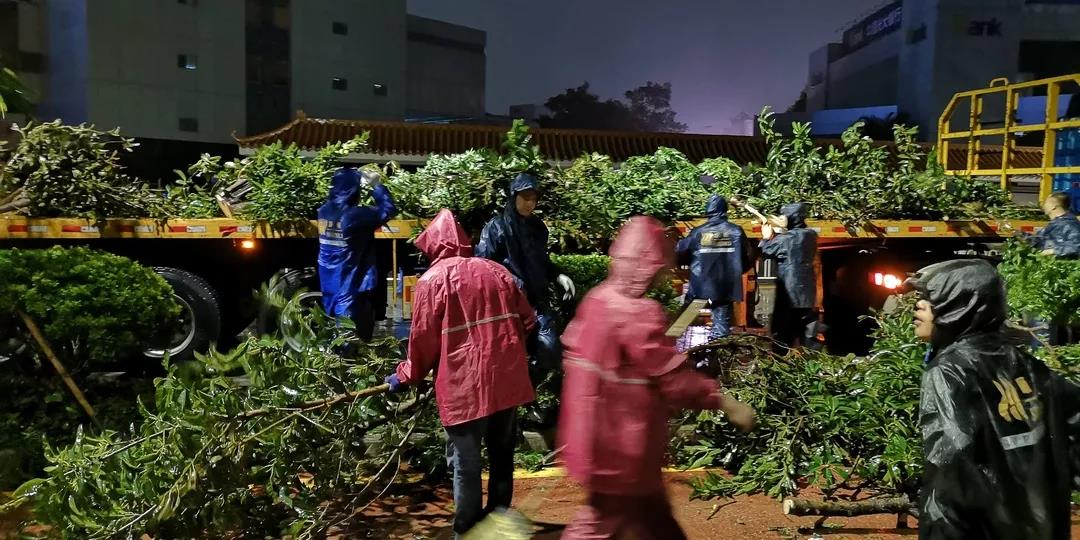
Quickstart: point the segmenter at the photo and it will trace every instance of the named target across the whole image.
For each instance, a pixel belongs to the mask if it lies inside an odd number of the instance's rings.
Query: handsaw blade
[[[703,299],[695,299],[687,306],[679,316],[671,325],[666,332],[666,335],[670,337],[677,337],[681,336],[700,314],[700,310],[707,305],[708,301]]]

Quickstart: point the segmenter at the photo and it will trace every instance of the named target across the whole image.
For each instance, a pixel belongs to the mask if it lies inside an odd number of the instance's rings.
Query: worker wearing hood
[[[389,192],[382,184],[378,175],[345,166],[334,173],[327,201],[318,209],[319,245],[318,266],[323,305],[327,315],[336,318],[347,317],[355,322],[357,335],[364,340],[371,339],[374,327],[373,296],[379,291],[374,250],[374,233],[395,215],[397,211]],[[372,186],[373,206],[358,206],[361,184]]]
[[[686,356],[676,353],[674,339],[665,335],[667,319],[663,306],[644,295],[649,287],[673,262],[671,246],[658,220],[635,216],[622,227],[610,250],[612,260],[608,278],[585,295],[564,335],[564,382],[558,435],[568,473],[588,491],[588,501],[565,531],[563,539],[633,538],[674,540],[685,537],[672,516],[660,473],[669,439],[668,420],[679,408],[724,410],[735,425],[748,430],[753,424],[753,410],[722,393],[716,381],[695,372],[687,363]]]
[[[1070,463],[1070,420],[1078,411],[1077,389],[1052,372],[1044,364],[1011,344],[1003,331],[1007,311],[1005,287],[994,266],[982,260],[955,260],[927,266],[905,283],[919,295],[915,317],[915,335],[931,344],[927,368],[922,376],[919,421],[923,442],[924,469],[920,500],[920,538],[994,538],[1067,539],[1070,534],[1070,493],[1076,470]]]
[[[817,286],[814,262],[817,255],[817,233],[807,227],[806,220],[809,210],[808,204],[799,202],[782,206],[779,214],[786,220],[786,230],[777,234],[772,233],[773,229],[768,223],[762,226],[764,239],[760,245],[763,257],[777,260],[777,285],[775,305],[771,326],[774,339],[785,347],[810,344],[816,334],[817,318],[815,311],[817,292]]]
[[[570,278],[559,273],[549,256],[547,247],[549,232],[542,220],[534,214],[540,192],[537,178],[527,173],[520,173],[510,183],[505,210],[486,224],[476,249],[476,255],[500,263],[511,272],[537,312],[538,332],[531,338],[529,349],[538,370],[547,370],[557,365],[561,352],[549,292],[550,283],[555,279],[565,291],[565,298],[572,298],[575,293],[574,285]]]
[[[698,299],[709,300],[712,312],[713,325],[710,338],[724,337],[730,334],[732,303],[743,300],[743,274],[749,270],[751,263],[745,234],[742,228],[727,220],[728,204],[726,199],[718,195],[711,195],[706,206],[707,222],[691,230],[687,237],[679,241],[676,252],[681,262],[689,262],[691,273],[687,301]]]
[[[386,379],[392,391],[420,382],[435,369],[435,390],[439,414],[448,436],[447,461],[453,471],[455,514],[453,530],[460,536],[483,518],[481,479],[482,467],[481,453],[486,449],[489,458],[488,511],[511,506],[517,407],[535,399],[529,378],[525,344],[527,334],[535,325],[533,310],[508,271],[497,263],[473,256],[470,240],[449,210],[443,209],[417,239],[415,244],[432,264],[416,283],[407,360],[398,365],[396,373]]]

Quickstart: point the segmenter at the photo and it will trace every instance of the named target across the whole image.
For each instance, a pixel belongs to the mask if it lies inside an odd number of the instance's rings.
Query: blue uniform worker
[[[355,323],[357,336],[364,340],[371,340],[374,328],[374,295],[379,293],[374,246],[374,233],[395,215],[397,210],[386,187],[381,184],[378,175],[359,171],[354,168],[346,167],[335,171],[327,201],[318,209],[319,245],[318,267],[324,311],[333,318],[350,318]],[[372,185],[373,206],[357,206],[362,183]]]
[[[712,313],[713,325],[710,335],[710,340],[727,336],[731,333],[732,303],[743,299],[743,274],[749,270],[751,264],[745,232],[727,219],[728,205],[726,198],[712,194],[706,205],[707,223],[694,228],[687,237],[679,241],[676,249],[681,262],[689,262],[691,271],[687,300],[702,299],[709,301]]]
[[[810,210],[806,203],[794,203],[782,206],[780,213],[787,221],[787,231],[765,239],[760,244],[763,257],[775,259],[777,263],[777,287],[772,329],[774,339],[786,347],[792,347],[800,343],[807,345],[811,343],[816,333],[817,314],[814,309],[816,305],[817,285],[814,264],[817,253],[817,233],[807,227],[806,220]]]

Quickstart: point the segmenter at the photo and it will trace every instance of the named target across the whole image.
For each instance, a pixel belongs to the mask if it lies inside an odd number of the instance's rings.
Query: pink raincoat
[[[528,372],[525,338],[535,324],[534,311],[508,271],[498,263],[473,256],[469,239],[450,211],[443,209],[417,239],[416,244],[432,264],[418,281],[414,290],[413,313],[407,360],[398,365],[397,376],[402,384],[420,382],[434,367],[436,396],[442,425],[451,426],[488,416],[499,411],[527,403],[535,399]]]
[[[667,506],[661,471],[669,438],[668,421],[676,408],[720,408],[723,397],[716,382],[696,373],[687,366],[684,355],[676,354],[674,339],[666,336],[667,316],[659,303],[643,296],[654,278],[672,262],[673,249],[658,221],[637,216],[624,225],[610,250],[612,261],[608,279],[587,294],[563,336],[565,374],[559,432],[565,462],[571,476],[590,492],[590,503],[567,530],[563,538],[607,538],[629,530],[652,531],[655,538],[678,538],[680,534]]]

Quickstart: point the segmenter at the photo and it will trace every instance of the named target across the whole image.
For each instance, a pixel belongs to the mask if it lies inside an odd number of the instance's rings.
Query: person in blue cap
[[[728,202],[723,196],[711,195],[706,206],[707,223],[694,228],[687,237],[679,241],[676,251],[681,263],[689,262],[691,274],[687,300],[700,299],[709,300],[713,322],[710,340],[728,336],[731,332],[732,303],[743,299],[743,274],[750,269],[751,262],[745,233],[741,227],[727,220]]]
[[[319,245],[318,268],[324,310],[330,317],[351,319],[355,323],[357,337],[366,342],[372,338],[374,330],[376,295],[382,292],[377,275],[374,240],[374,233],[398,212],[388,190],[381,182],[380,175],[344,166],[334,173],[327,200],[318,210]],[[374,206],[358,206],[361,185],[370,185]]]
[[[504,210],[485,225],[475,252],[477,256],[498,262],[510,271],[537,313],[538,330],[530,337],[529,350],[532,360],[534,375],[558,365],[561,360],[561,347],[555,324],[549,289],[551,283],[555,281],[564,289],[564,299],[572,299],[576,292],[573,281],[567,276],[559,273],[549,256],[548,245],[549,232],[542,220],[534,214],[540,195],[538,178],[528,173],[520,173],[510,183],[508,197]]]

